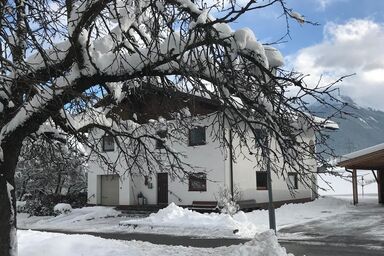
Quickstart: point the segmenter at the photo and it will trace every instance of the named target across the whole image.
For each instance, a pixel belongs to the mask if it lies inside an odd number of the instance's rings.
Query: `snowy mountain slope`
[[[328,144],[334,149],[336,154],[341,155],[367,147],[384,142],[384,112],[382,111],[361,107],[356,104],[352,99],[346,96],[340,96],[343,101],[348,103],[348,105],[344,110],[352,115],[346,115],[331,119],[339,124],[340,130],[329,132],[329,136]],[[316,115],[322,117],[330,115],[335,111],[330,107],[313,104],[309,107]]]

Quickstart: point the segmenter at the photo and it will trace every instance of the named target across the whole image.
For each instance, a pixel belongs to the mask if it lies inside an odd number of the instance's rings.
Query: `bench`
[[[240,208],[240,210],[248,210],[255,209],[257,207],[256,200],[252,199],[248,200],[241,200],[237,202]]]
[[[190,209],[200,211],[217,211],[218,209],[217,205],[217,201],[193,201],[191,207],[189,207]]]

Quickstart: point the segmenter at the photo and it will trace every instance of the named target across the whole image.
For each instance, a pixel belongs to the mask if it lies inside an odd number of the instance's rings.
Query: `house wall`
[[[212,131],[217,130],[216,126],[208,126],[214,117],[209,117],[195,122],[196,125],[207,126],[206,133],[206,144],[197,146],[187,146],[187,137],[184,142],[173,142],[172,147],[175,151],[180,152],[187,157],[183,160],[196,167],[196,171],[203,171],[207,173],[207,191],[188,191],[188,176],[174,177],[168,174],[168,203],[173,202],[180,205],[191,205],[193,201],[217,201],[217,196],[221,187],[230,187],[230,168],[229,155],[226,149],[221,148],[218,141],[214,141],[210,135]],[[241,154],[239,147],[235,146],[239,144],[239,139],[234,136],[233,141],[235,148],[236,160],[233,164],[233,172],[234,184],[240,188],[242,195],[242,200],[255,199],[257,203],[263,203],[268,201],[268,190],[256,190],[256,171],[260,171],[262,167],[255,165],[255,156],[244,151],[245,155]],[[150,176],[152,187],[145,185],[145,179],[143,175],[133,173],[129,175],[123,162],[116,166],[115,172],[120,175],[119,205],[138,205],[137,195],[141,192],[147,200],[147,204],[157,204],[157,178],[156,174]],[[315,198],[312,189],[299,182],[298,187],[293,197],[288,188],[287,182],[276,174],[272,172],[273,197],[275,201],[309,198]],[[88,195],[90,204],[100,204],[100,175],[104,175],[107,173],[98,165],[96,159],[90,162],[90,170],[88,174]],[[103,153],[112,161],[117,160],[117,151]],[[314,132],[308,132],[302,138],[306,140],[315,140]],[[315,173],[316,163],[314,159],[308,159],[308,164],[312,165]],[[100,138],[103,133],[95,132],[95,138]],[[229,136],[228,129],[225,136]]]
[[[234,136],[233,141],[233,145],[235,146],[235,151],[236,159],[233,165],[234,181],[234,185],[240,188],[243,200],[255,199],[257,203],[263,203],[268,202],[268,190],[257,190],[256,181],[256,171],[266,171],[262,165],[254,165],[261,156],[254,155],[250,155],[247,150],[241,151],[240,147],[236,147],[240,143],[238,137]],[[299,181],[298,184],[298,189],[290,191],[286,180],[282,177],[274,172],[271,173],[273,197],[273,201],[286,201],[296,199],[313,199],[314,197],[312,190],[312,182],[308,179],[309,187]],[[300,138],[308,142],[315,139],[314,133],[309,131]],[[305,161],[315,174],[316,171],[316,160],[312,158]],[[272,139],[271,146],[272,150],[276,150],[276,144]],[[282,168],[282,163],[281,162],[277,164]],[[249,136],[249,143],[253,137]],[[290,172],[288,168],[286,172]]]
[[[212,117],[194,122],[195,126],[207,126],[206,131],[206,145],[188,146],[187,142],[173,143],[172,147],[175,151],[180,152],[187,157],[183,160],[192,166],[195,166],[197,172],[207,172],[207,191],[189,191],[188,178],[187,176],[175,177],[168,175],[168,190],[169,188],[168,199],[169,203],[173,202],[180,205],[191,205],[193,201],[215,201],[220,187],[224,186],[228,179],[225,175],[226,163],[225,155],[222,148],[220,149],[219,141],[214,141],[210,135],[213,130],[217,129],[216,125],[212,126],[208,126],[212,121]],[[156,175],[152,175],[152,189],[144,185],[144,176],[138,176],[134,177],[134,197],[136,198],[138,193],[142,192],[147,199],[148,204],[157,204],[157,180]],[[136,204],[135,200],[130,203]],[[184,141],[188,141],[186,137]]]
[[[216,125],[209,126],[214,116],[194,122],[195,126],[206,126],[206,145],[188,146],[186,137],[183,142],[173,142],[171,146],[176,151],[181,153],[186,156],[183,160],[195,168],[196,172],[206,172],[207,176],[207,191],[188,191],[189,187],[187,175],[178,177],[168,174],[168,203],[173,202],[180,205],[191,205],[193,201],[215,201],[219,191],[220,187],[228,186],[229,179],[228,162],[223,148],[221,148],[218,141],[214,141],[210,134],[217,129]],[[147,200],[147,204],[157,204],[157,174],[150,176],[152,187],[145,185],[145,176],[133,173],[128,175],[123,163],[117,166],[115,171],[120,174],[120,199],[119,201],[121,205],[134,205],[138,204],[137,195],[141,192]],[[97,177],[106,173],[97,163],[96,159],[91,161],[88,176],[88,195],[90,204],[100,204],[100,186],[98,186]],[[112,161],[117,160],[117,151],[103,153]],[[94,137],[99,138],[104,134],[95,132]]]

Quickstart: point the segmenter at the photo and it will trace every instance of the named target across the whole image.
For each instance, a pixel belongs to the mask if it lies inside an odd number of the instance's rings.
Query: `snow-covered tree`
[[[201,95],[217,102],[224,113],[216,122],[228,124],[235,135],[240,137],[244,147],[253,153],[255,146],[264,156],[268,151],[268,146],[258,136],[260,129],[268,132],[276,141],[280,152],[270,152],[283,157],[284,166],[290,166],[299,172],[306,169],[303,161],[309,154],[308,146],[297,140],[297,135],[307,127],[319,131],[321,123],[315,122],[303,101],[309,98],[322,102],[322,95],[330,92],[330,87],[307,86],[300,74],[282,70],[283,59],[278,50],[257,40],[253,32],[246,28],[235,30],[231,28],[231,23],[235,22],[243,15],[257,15],[271,5],[281,6],[282,17],[305,24],[303,16],[287,8],[283,0],[238,2],[232,0],[202,1],[186,0],[1,0],[0,5],[0,218],[0,256],[16,255],[15,170],[22,145],[26,138],[43,134],[54,137],[56,132],[48,132],[40,127],[48,121],[53,129],[59,129],[76,138],[98,153],[100,146],[86,133],[91,128],[98,128],[115,137],[123,159],[140,169],[137,159],[149,159],[162,166],[162,161],[145,146],[147,139],[163,140],[158,135],[147,132],[147,127],[136,121],[144,118],[139,109],[123,120],[116,112],[117,106],[138,87],[143,91],[154,86],[164,93],[170,90],[176,90]],[[169,147],[165,147],[170,163],[168,166],[172,172],[184,171],[177,154]],[[246,139],[245,132],[250,130],[254,139]],[[284,175],[284,169],[275,169]],[[230,144],[224,137],[223,144]],[[102,161],[109,161],[100,154]]]
[[[20,155],[16,170],[15,180],[15,184],[17,188],[17,198],[21,201],[26,194],[33,198],[37,198],[44,195],[60,195],[77,194],[86,190],[86,163],[87,157],[77,147],[74,143],[68,142],[65,143],[60,141],[43,138],[33,139],[27,138],[24,142]]]

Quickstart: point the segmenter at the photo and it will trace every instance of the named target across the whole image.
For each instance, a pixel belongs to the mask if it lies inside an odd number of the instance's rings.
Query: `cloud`
[[[318,5],[318,9],[322,11],[325,11],[327,8],[328,7],[333,4],[337,2],[344,2],[348,0],[316,0],[316,4]]]
[[[355,100],[358,104],[384,110],[384,103],[383,99],[384,91],[384,25],[367,19],[354,19],[342,24],[338,24],[330,22],[325,25],[323,39],[321,43],[301,49],[295,55],[287,56],[286,60],[292,68],[305,74],[310,74],[306,82],[310,84],[316,84],[321,76],[323,84],[329,83],[344,75],[356,73],[356,75],[345,80],[339,84],[342,94],[348,95]]]

